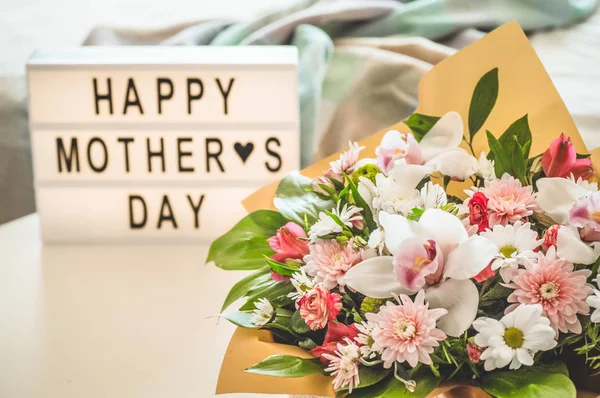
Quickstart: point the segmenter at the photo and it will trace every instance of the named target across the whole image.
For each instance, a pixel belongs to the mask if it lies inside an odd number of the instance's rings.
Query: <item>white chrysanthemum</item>
[[[375,326],[368,322],[363,322],[361,323],[356,323],[355,326],[358,329],[359,333],[354,339],[360,346],[359,348],[362,358],[367,359],[373,359],[382,352],[381,347],[378,347],[376,343],[372,337],[372,333]]]
[[[332,210],[332,213],[336,215],[340,219],[342,223],[351,228],[358,225],[360,223],[362,223],[363,217],[361,213],[363,209],[353,205],[346,204],[341,208],[341,201],[339,201],[337,207]]]
[[[323,354],[324,358],[330,361],[328,366],[325,370],[334,376],[333,385],[335,390],[339,390],[347,386],[350,393],[360,382],[359,373],[358,374],[360,353],[359,348],[354,342],[346,338],[344,343],[338,343],[337,348],[333,355],[331,354]]]
[[[543,240],[538,239],[537,233],[531,229],[531,224],[518,221],[513,225],[495,225],[493,229],[481,233],[480,235],[490,240],[497,246],[499,251],[492,264],[492,270],[496,270],[500,269],[500,274],[504,282],[508,283],[516,274],[517,269],[527,261],[537,261],[537,254],[533,251],[542,244]]]
[[[303,268],[298,272],[294,273],[291,278],[290,281],[295,289],[295,291],[289,293],[288,296],[296,302],[302,298],[306,292],[312,290],[315,286],[315,282],[312,278],[308,276]]]
[[[251,319],[252,323],[258,326],[263,326],[267,324],[271,320],[275,314],[275,310],[269,300],[265,298],[260,298],[255,304],[255,309],[253,312]]]
[[[429,181],[423,187],[420,192],[421,197],[423,204],[424,209],[436,208],[440,208],[448,203],[447,195],[443,187],[437,184],[433,184],[433,183]]]
[[[481,355],[481,360],[485,361],[484,368],[487,372],[498,368],[502,368],[510,364],[509,369],[514,370],[518,369],[523,365],[531,367],[534,363],[533,355],[539,351],[547,351],[554,348],[557,344],[555,338],[556,334],[548,318],[542,316],[543,307],[536,303],[535,305],[521,305],[512,312],[506,315],[500,320],[484,317],[474,320],[473,327],[479,332],[475,337],[475,342],[478,346],[486,348]]]
[[[349,174],[366,162],[359,162],[359,155],[361,151],[366,148],[363,146],[359,146],[357,142],[348,141],[349,149],[344,152],[340,155],[340,158],[335,161],[330,162],[331,169],[339,173],[345,173]]]
[[[588,191],[593,192],[599,191],[598,190],[598,184],[595,182],[590,182],[586,180],[585,180],[580,177],[576,179],[572,173],[569,175],[571,176],[565,177],[569,180]]]
[[[332,219],[329,215],[322,211],[319,215],[319,220],[316,221],[310,229],[308,233],[310,240],[314,242],[317,238],[333,234],[338,234],[342,232],[343,228]]]
[[[413,208],[422,206],[422,199],[418,190],[413,187],[409,189],[401,182],[396,181],[393,177],[387,177],[379,173],[376,177],[376,182],[377,194],[373,199],[372,206],[377,211],[383,211],[390,214],[400,214],[405,215],[411,212]]]
[[[600,323],[600,290],[595,289],[594,294],[589,296],[587,299],[587,304],[591,307],[595,308],[596,309],[591,315],[591,321],[594,323]],[[600,287],[600,275],[599,277],[596,281],[599,287]]]
[[[497,179],[495,172],[495,165],[493,160],[487,159],[485,152],[481,152],[480,156],[478,160],[475,174],[482,178],[486,180],[493,180]]]

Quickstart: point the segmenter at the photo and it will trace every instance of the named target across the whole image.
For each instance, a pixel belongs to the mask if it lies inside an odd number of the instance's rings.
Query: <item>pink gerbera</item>
[[[519,180],[506,173],[500,179],[491,181],[486,179],[485,186],[479,190],[488,198],[489,223],[489,227],[499,224],[506,225],[509,223],[514,223],[531,215],[538,208],[536,196],[531,186],[525,186],[524,188]]]
[[[362,260],[362,250],[353,248],[353,241],[352,239],[346,244],[340,244],[335,240],[318,240],[314,243],[310,245],[310,253],[304,259],[306,265],[304,268],[307,274],[315,278],[316,282],[320,283],[328,289],[332,289],[338,286],[345,287],[344,277],[347,271]]]
[[[570,332],[579,334],[583,331],[577,314],[588,315],[591,309],[585,300],[593,291],[593,287],[586,282],[592,272],[586,269],[575,271],[573,265],[567,261],[557,257],[555,247],[550,247],[546,254],[538,253],[538,264],[529,261],[525,263],[525,269],[519,269],[512,283],[505,285],[515,290],[508,298],[508,302],[514,303],[506,309],[506,314],[512,311],[522,304],[541,304],[543,308],[543,315],[549,319],[553,328],[564,333]]]
[[[435,327],[438,319],[447,314],[447,310],[440,308],[430,310],[424,300],[425,295],[423,289],[416,295],[414,303],[406,294],[396,298],[399,305],[389,302],[384,305],[377,314],[371,313],[366,314],[368,321],[374,325],[372,337],[376,344],[382,348],[382,358],[385,368],[389,368],[396,362],[406,362],[414,368],[419,362],[428,365],[432,363],[430,355],[439,344],[438,341],[446,340],[446,334]]]

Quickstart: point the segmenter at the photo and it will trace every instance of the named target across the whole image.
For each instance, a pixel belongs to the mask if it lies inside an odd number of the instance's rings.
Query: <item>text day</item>
[[[179,229],[178,219],[174,212],[167,194],[162,196],[161,204],[159,209],[149,209],[156,210],[157,217],[150,220],[147,202],[142,195],[132,194],[128,196],[129,208],[129,228],[134,230],[154,227],[159,230],[166,226],[175,229]],[[188,222],[193,219],[194,229],[198,230],[200,227],[200,210],[205,198],[204,194],[199,195],[198,199],[193,198],[190,194],[186,194],[186,198],[189,205],[191,213],[187,213],[182,218]]]
[[[95,107],[95,114],[99,116],[103,107],[106,113],[112,115],[116,112],[120,112],[125,116],[131,108],[142,116],[144,113],[144,106],[137,89],[134,78],[130,77],[127,81],[127,87],[123,97],[117,96],[113,91],[112,82],[112,78],[106,78],[102,86],[98,79],[95,76],[92,81]],[[193,112],[193,103],[202,99],[204,95],[206,82],[199,78],[195,77],[187,77],[186,82],[185,93],[186,97],[187,113],[191,115]],[[166,77],[158,77],[156,80],[157,114],[162,114],[164,104],[173,98],[175,94],[175,86],[172,80]],[[223,104],[222,112],[226,116],[229,112],[228,99],[234,86],[235,78],[233,77],[227,79],[216,78],[211,83],[216,85],[222,98]],[[115,98],[124,98],[122,108],[114,106]]]

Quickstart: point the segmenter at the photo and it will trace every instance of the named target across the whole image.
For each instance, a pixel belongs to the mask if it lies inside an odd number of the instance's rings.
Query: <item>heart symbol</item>
[[[237,153],[244,163],[245,163],[247,159],[253,151],[254,147],[253,143],[249,142],[244,145],[238,142],[236,142],[234,146],[234,148]]]

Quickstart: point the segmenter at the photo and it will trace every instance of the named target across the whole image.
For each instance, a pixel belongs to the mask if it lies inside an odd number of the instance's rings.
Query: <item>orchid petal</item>
[[[448,314],[441,317],[436,326],[448,335],[454,337],[458,337],[468,329],[476,318],[479,301],[479,293],[474,283],[469,280],[456,280],[450,279],[438,285],[432,286],[425,291],[425,296],[431,308],[443,308],[448,310]]]
[[[463,122],[461,116],[456,112],[448,112],[438,120],[428,133],[423,138],[419,144],[421,151],[423,160],[426,162],[443,152],[453,148],[457,148],[460,144],[463,138],[464,130]]]
[[[541,209],[547,213],[556,223],[564,225],[568,223],[569,216],[569,212],[576,200],[587,193],[586,189],[578,185],[569,179],[563,178],[542,178],[537,181],[538,194],[537,201]]]
[[[454,177],[461,180],[465,180],[471,176],[476,172],[478,165],[477,159],[470,155],[462,148],[453,148],[455,149],[450,149],[434,157],[427,162],[426,165],[447,176]]]
[[[442,250],[444,255],[448,255],[459,243],[468,239],[468,234],[462,222],[455,216],[447,212],[437,209],[427,209],[420,218],[419,224],[426,232],[426,239],[431,239],[435,240]]]
[[[598,257],[598,253],[592,247],[581,240],[577,227],[567,226],[563,226],[558,229],[556,248],[557,247],[557,256],[572,263],[583,264],[591,264],[595,262]]]
[[[391,177],[399,184],[400,188],[399,192],[400,196],[407,196],[414,191],[423,178],[434,171],[432,168],[423,165],[407,164],[404,160],[396,161],[394,168],[390,171],[389,176]]]
[[[411,221],[402,216],[391,214],[384,212],[379,212],[379,218],[380,224],[385,232],[384,233],[384,237],[386,245],[389,251],[394,255],[398,254],[400,245],[407,239],[423,235],[423,229],[417,222]]]
[[[382,256],[368,259],[360,263],[349,269],[344,278],[346,285],[352,289],[366,296],[374,298],[388,298],[393,296],[393,294],[411,294],[415,293],[404,288],[397,282],[394,274],[393,257],[389,256]]]
[[[475,235],[470,237],[465,241],[461,243],[448,255],[445,266],[444,275],[447,278],[458,279],[462,280],[474,277],[484,270],[498,253],[498,248],[492,241],[482,236]]]

